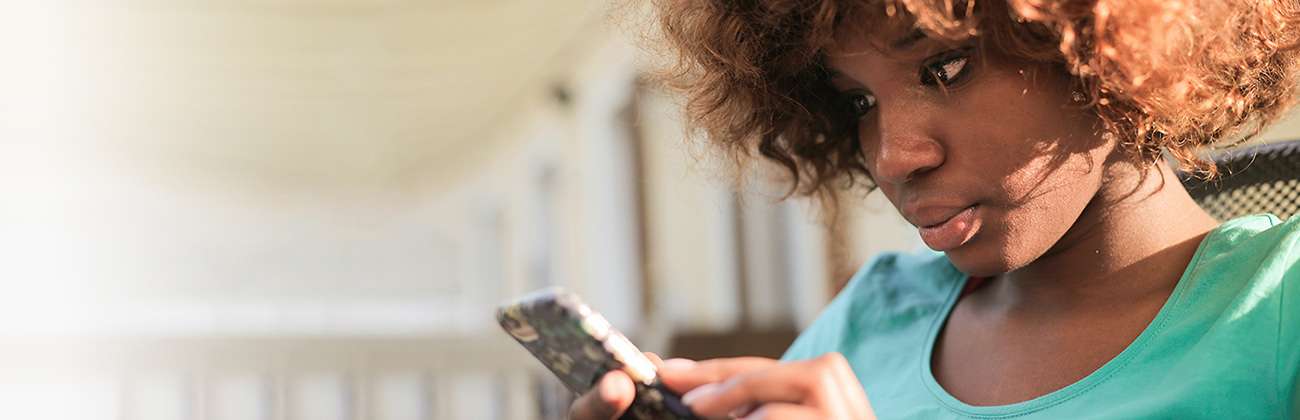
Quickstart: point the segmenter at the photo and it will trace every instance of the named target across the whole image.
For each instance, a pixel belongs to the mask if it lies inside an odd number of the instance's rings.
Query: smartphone
[[[528,294],[498,308],[496,316],[503,329],[553,372],[568,389],[578,394],[583,394],[590,390],[607,371],[620,368],[631,377],[636,389],[636,398],[622,418],[643,420],[656,419],[697,419],[675,394],[668,390],[657,377],[655,365],[621,333],[613,328],[605,318],[585,304],[577,295],[558,288],[549,288]]]

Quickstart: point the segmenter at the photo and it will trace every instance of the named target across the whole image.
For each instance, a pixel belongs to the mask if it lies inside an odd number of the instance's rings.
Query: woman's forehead
[[[955,43],[934,38],[919,29],[913,29],[909,31],[882,33],[868,37],[862,37],[846,39],[827,49],[825,56],[828,65],[834,67],[853,62],[861,63],[865,61],[884,61],[907,62],[916,60],[934,53],[939,49],[954,47]]]
[[[866,52],[874,52],[888,55],[894,53],[906,51],[917,44],[928,39],[925,33],[917,29],[904,32],[898,31],[880,32],[870,35],[840,39],[826,51],[829,56],[844,56],[859,55]]]
[[[973,30],[950,27],[946,23],[934,22],[932,18],[925,22],[941,26],[936,28],[930,28],[900,4],[886,1],[847,12],[833,29],[834,39],[830,45],[825,46],[825,54],[832,55],[860,54],[869,50],[891,56],[904,52],[917,43],[931,44],[937,43],[952,47],[967,42],[974,34]]]
[[[863,13],[836,27],[834,43],[827,48],[827,54],[849,54],[860,53],[865,49],[873,49],[880,52],[885,52],[889,50],[891,45],[906,39],[919,37],[925,35],[915,26],[915,19],[908,15],[900,15],[888,16],[883,13],[867,14]]]

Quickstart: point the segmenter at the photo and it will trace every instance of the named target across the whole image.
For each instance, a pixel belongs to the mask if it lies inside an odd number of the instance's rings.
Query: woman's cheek
[[[1097,191],[1100,180],[1100,168],[1093,167],[1093,160],[1083,156],[1074,155],[1055,159],[1037,159],[1032,165],[1028,165],[1029,173],[1009,188],[1011,205],[1005,217],[1006,249],[1010,263],[1018,268],[1031,262],[1050,250],[1078,220]]]

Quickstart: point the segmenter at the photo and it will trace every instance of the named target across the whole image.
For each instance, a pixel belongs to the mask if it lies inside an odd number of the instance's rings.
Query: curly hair
[[[826,53],[846,32],[919,28],[932,37],[954,41],[975,37],[1010,57],[1058,64],[1071,74],[1084,103],[1099,116],[1104,132],[1117,136],[1126,150],[1152,163],[1167,153],[1187,170],[1209,178],[1218,172],[1198,151],[1245,142],[1283,115],[1295,100],[1300,76],[1300,0],[888,0],[655,0],[659,29],[676,58],[661,77],[684,94],[688,123],[738,163],[759,155],[785,169],[792,178],[790,194],[835,196],[835,190],[858,185],[873,187],[853,129],[835,105],[824,62]]]

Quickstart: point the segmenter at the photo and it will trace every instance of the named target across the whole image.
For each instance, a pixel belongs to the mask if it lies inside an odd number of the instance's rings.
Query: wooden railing
[[[454,338],[317,337],[275,338],[236,337],[72,339],[28,338],[0,340],[4,350],[0,362],[0,386],[17,391],[44,393],[28,401],[67,401],[71,404],[92,404],[85,409],[97,418],[120,420],[177,419],[214,420],[273,420],[520,419],[559,418],[570,397],[540,365],[504,336]],[[18,412],[58,413],[59,407],[30,406]],[[63,384],[40,388],[30,384]],[[52,395],[66,391],[81,395]]]

